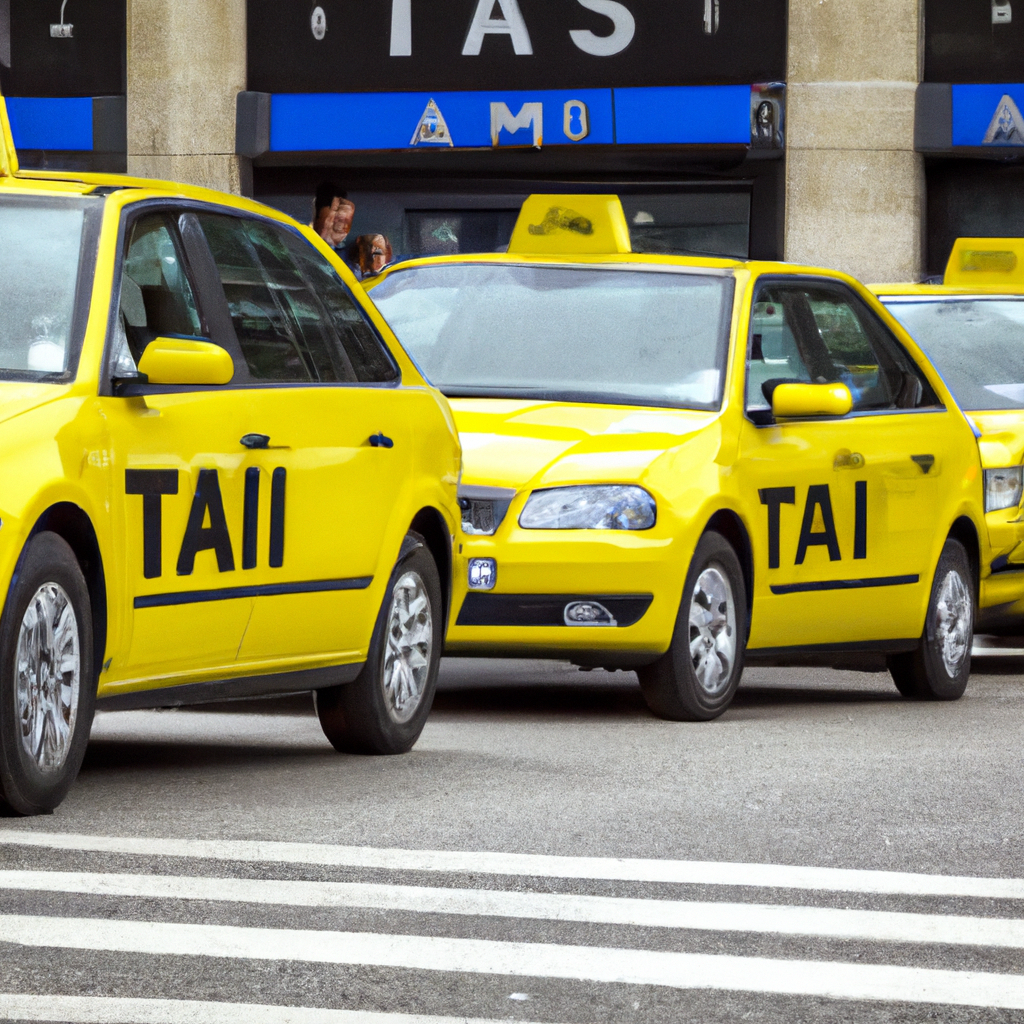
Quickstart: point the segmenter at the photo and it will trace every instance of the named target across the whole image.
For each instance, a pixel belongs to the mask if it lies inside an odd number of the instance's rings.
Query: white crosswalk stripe
[[[91,837],[0,829],[0,847],[8,855],[58,858],[54,867],[0,869],[0,941],[27,952],[36,949],[157,957],[216,958],[228,963],[269,962],[499,978],[675,990],[727,991],[844,1000],[1024,1009],[1024,974],[961,968],[951,950],[1024,950],[1024,925],[1012,902],[1024,898],[1024,881],[804,867],[335,847],[327,845]],[[0,1020],[135,1021],[294,1021],[299,1024],[411,1024],[470,1019],[307,1007],[116,996],[0,992]],[[513,919],[519,928],[569,928],[562,941],[550,930],[526,941],[438,934],[438,927],[388,926],[388,915],[454,915],[468,923]],[[760,936],[791,945],[772,956],[650,948],[649,933],[627,929],[653,929],[678,935]],[[635,897],[536,891],[523,881],[528,878],[569,880],[575,889],[606,882],[657,883],[656,894]],[[274,878],[274,865],[300,866],[399,873],[396,881],[315,881]],[[959,897],[968,902],[962,914],[884,909],[886,898]],[[335,912],[331,927],[281,927],[287,907]],[[136,871],[62,870],[68,853],[101,868],[110,856],[145,859]],[[867,909],[812,905],[814,895],[862,893],[882,907]],[[869,942],[892,954],[882,962],[859,963],[844,958],[843,941]],[[152,858],[168,858],[204,873],[160,874]],[[700,886],[701,899],[664,898],[665,887]],[[614,939],[603,941],[570,929],[578,925],[609,926]],[[400,877],[406,871],[437,874],[437,885],[407,884]],[[455,886],[449,880],[471,873],[491,880],[487,888]],[[371,912],[372,930],[351,930],[347,914]],[[969,912],[981,900],[1004,900],[1000,914]],[[773,890],[748,902],[736,902],[736,887]],[[231,876],[238,864],[258,865],[260,878]],[[812,957],[793,955],[796,940],[812,942]],[[218,906],[242,924],[205,917]],[[917,947],[927,955],[901,963]],[[778,900],[789,889],[793,903]]]

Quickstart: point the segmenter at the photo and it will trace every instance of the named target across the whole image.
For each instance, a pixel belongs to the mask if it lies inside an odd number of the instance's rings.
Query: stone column
[[[786,259],[838,268],[868,282],[918,280],[923,270],[925,190],[922,158],[914,152],[914,105],[923,52],[922,35],[923,0],[789,0],[787,118]]]
[[[133,175],[164,178],[235,192],[250,191],[251,168],[235,155],[235,110],[237,93],[246,88],[246,0],[127,0],[127,112],[128,172]]]

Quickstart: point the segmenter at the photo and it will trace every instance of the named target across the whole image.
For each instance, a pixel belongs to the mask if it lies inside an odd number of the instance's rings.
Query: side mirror
[[[229,353],[219,346],[201,339],[157,337],[146,346],[138,365],[139,373],[146,375],[150,384],[183,385],[219,385],[229,383],[235,371],[233,361]]]
[[[772,411],[775,418],[839,417],[848,414],[852,407],[852,397],[848,387],[841,383],[817,384],[793,383],[783,383],[774,388],[771,401]]]

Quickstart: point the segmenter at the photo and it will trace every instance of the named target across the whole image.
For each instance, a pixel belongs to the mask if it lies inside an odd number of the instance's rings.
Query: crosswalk
[[[845,1003],[903,1004],[1024,1010],[1024,921],[1019,914],[1024,880],[795,866],[479,852],[398,850],[312,844],[72,835],[9,828],[0,836],[0,1020],[139,1022],[294,1022],[298,1024],[429,1024],[523,1018],[530,989],[547,992],[545,1020],[574,1020],[581,985],[599,1005],[604,991],[633,991],[646,1005],[684,993],[726,993]],[[389,985],[365,986],[330,1005],[304,1005],[287,986],[273,990],[276,1001],[259,1002],[250,991],[260,965],[290,965],[301,972],[341,971],[331,979],[405,978],[406,990],[436,993],[421,1007],[388,997]],[[186,986],[170,997],[154,991],[146,976],[182,976],[209,963],[227,979],[214,999],[196,999]],[[71,957],[91,982],[85,991],[60,971],[44,967]],[[471,980],[446,1000],[435,981]],[[136,963],[135,991],[125,994],[124,963]],[[31,991],[11,982],[26,975],[37,980]],[[163,973],[161,964],[187,965]]]

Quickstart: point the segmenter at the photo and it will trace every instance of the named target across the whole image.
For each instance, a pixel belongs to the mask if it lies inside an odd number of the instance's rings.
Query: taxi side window
[[[778,383],[845,383],[851,390],[854,412],[937,407],[940,403],[924,375],[878,318],[846,287],[829,283],[773,283],[760,287],[752,309],[746,399],[748,412],[768,412],[773,390]]]
[[[340,342],[345,350],[358,380],[365,383],[385,382],[397,379],[399,371],[344,283],[331,265],[313,246],[294,236],[288,236],[288,243],[300,267],[328,312]]]
[[[193,291],[182,258],[175,227],[166,214],[152,214],[138,218],[130,228],[128,246],[122,268],[118,315],[115,328],[113,360],[115,376],[128,376],[136,372],[135,367],[145,348],[155,337],[172,335],[201,336],[205,333]]]
[[[253,380],[279,383],[358,382],[359,376],[346,350],[338,343],[327,311],[294,259],[290,233],[266,222],[215,214],[198,214],[219,274],[237,339]]]

